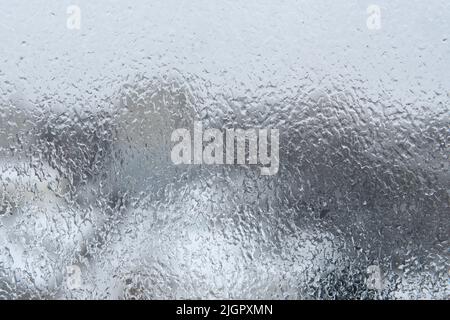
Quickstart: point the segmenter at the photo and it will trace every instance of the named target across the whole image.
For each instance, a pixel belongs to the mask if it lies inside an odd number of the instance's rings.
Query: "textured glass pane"
[[[293,1],[229,0],[93,1],[0,1],[0,298],[71,298],[166,299],[171,298],[362,299],[449,298],[449,222],[450,10],[450,1]],[[239,155],[239,137],[248,148]]]

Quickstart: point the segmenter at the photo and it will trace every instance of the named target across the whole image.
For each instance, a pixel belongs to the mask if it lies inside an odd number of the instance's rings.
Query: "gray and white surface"
[[[442,299],[449,298],[449,225],[450,2],[445,0],[421,1],[199,1],[110,1],[2,0],[0,10],[0,298],[112,299],[197,298]],[[211,128],[278,128],[280,132],[280,169],[278,175],[263,177],[252,166],[175,166],[170,162],[171,132],[178,127],[190,128],[198,119]],[[80,29],[67,28],[68,7],[76,4],[80,10]],[[369,28],[367,7],[374,4],[380,8],[379,28]]]

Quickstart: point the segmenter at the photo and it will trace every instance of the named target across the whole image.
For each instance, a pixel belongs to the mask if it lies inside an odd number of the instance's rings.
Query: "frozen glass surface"
[[[210,0],[110,1],[3,0],[0,5],[0,298],[149,299],[189,298],[318,299],[449,299],[450,176],[449,171],[450,67],[450,4],[449,0],[419,1],[324,1]],[[275,173],[264,175],[260,164],[250,164],[250,147],[244,164],[200,164],[175,164],[172,155],[174,130],[185,127],[191,134],[198,123],[205,129],[279,130],[279,164]],[[268,146],[274,152],[274,140]]]

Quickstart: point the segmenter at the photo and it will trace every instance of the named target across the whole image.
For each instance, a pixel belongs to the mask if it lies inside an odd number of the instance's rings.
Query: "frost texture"
[[[3,1],[0,8],[0,298],[117,298],[121,299],[184,298],[313,298],[390,299],[449,298],[449,175],[450,55],[450,3],[446,1],[377,2],[381,9],[381,30],[369,30],[366,24],[368,3],[333,1],[170,1],[78,1],[82,16],[80,31],[66,28],[66,6],[60,1]],[[207,128],[278,128],[280,132],[280,170],[276,176],[261,176],[254,166],[174,166],[170,160],[172,130],[191,127],[200,119]]]

